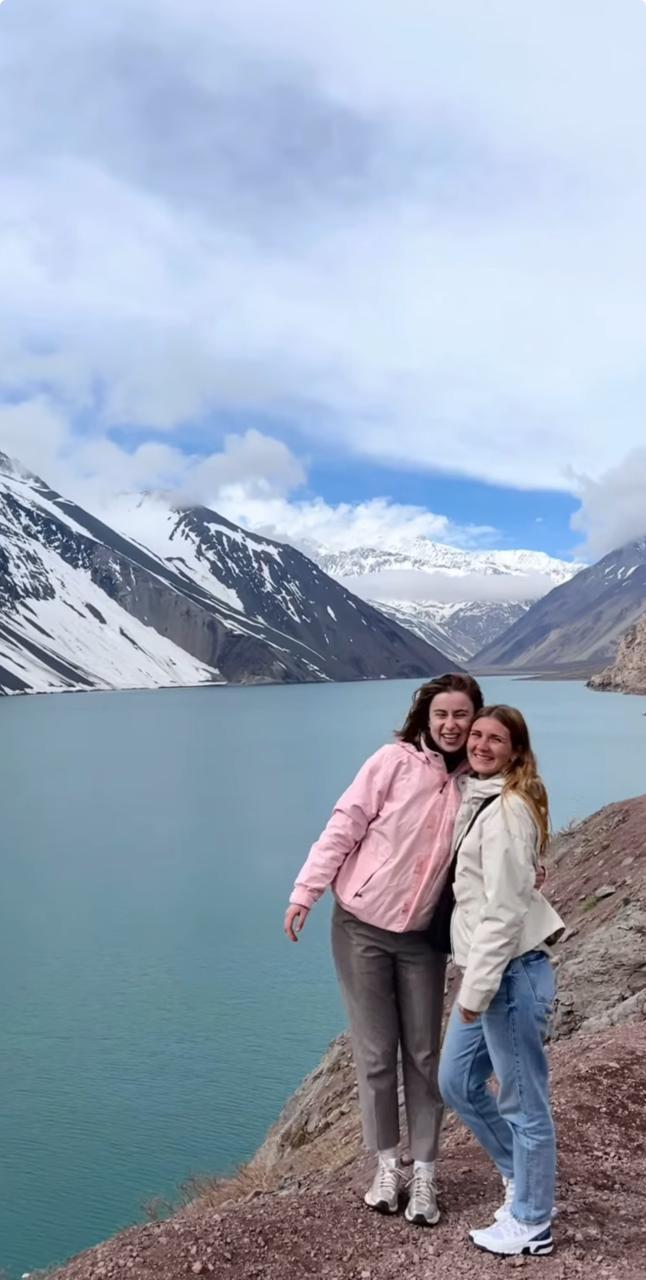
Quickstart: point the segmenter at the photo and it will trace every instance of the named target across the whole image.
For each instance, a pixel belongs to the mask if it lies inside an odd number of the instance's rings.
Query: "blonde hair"
[[[505,781],[502,795],[513,793],[520,795],[527,805],[537,825],[540,841],[540,853],[544,850],[549,838],[550,830],[549,803],[546,788],[539,774],[537,762],[531,744],[528,727],[523,715],[517,708],[502,704],[484,707],[476,714],[474,723],[485,717],[495,719],[509,731],[512,749],[512,758],[504,773]]]

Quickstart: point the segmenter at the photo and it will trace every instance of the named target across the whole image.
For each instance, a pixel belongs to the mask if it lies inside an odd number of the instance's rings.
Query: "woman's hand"
[[[481,1014],[467,1009],[460,1005],[458,1005],[459,1013],[462,1021],[467,1024],[470,1024],[478,1020]]]
[[[535,890],[541,891],[547,879],[547,871],[544,864],[539,864],[536,872],[535,883]]]
[[[294,904],[290,904],[287,909],[284,920],[284,932],[291,942],[298,942],[299,939],[297,935],[301,932],[306,922],[309,912],[308,908]]]

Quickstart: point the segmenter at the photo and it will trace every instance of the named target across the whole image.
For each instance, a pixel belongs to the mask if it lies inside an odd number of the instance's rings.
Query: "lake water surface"
[[[298,948],[281,936],[282,913],[294,875],[339,794],[362,761],[402,720],[416,682],[32,697],[0,701],[1,804],[3,849],[0,915],[0,1268],[12,1276],[62,1260],[142,1217],[148,1199],[172,1195],[190,1175],[223,1171],[252,1154],[288,1096],[344,1024],[327,945],[329,906],[320,903]],[[517,703],[529,718],[552,803],[555,827],[644,789],[646,699],[591,693],[580,684],[483,680],[488,699]]]

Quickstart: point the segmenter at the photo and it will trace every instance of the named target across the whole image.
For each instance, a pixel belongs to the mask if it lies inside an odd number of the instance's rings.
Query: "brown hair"
[[[484,701],[482,691],[476,680],[467,674],[455,673],[447,673],[424,684],[417,690],[403,726],[396,734],[397,738],[418,747],[421,737],[427,733],[429,728],[429,712],[432,701],[438,694],[457,692],[464,694],[471,700],[475,714],[481,710]]]
[[[505,782],[502,794],[516,793],[522,797],[533,816],[539,831],[541,853],[547,844],[550,828],[548,794],[538,771],[537,761],[532,748],[528,727],[524,717],[518,709],[507,705],[484,706],[477,714],[474,722],[485,717],[496,719],[510,734],[513,756],[505,772]]]

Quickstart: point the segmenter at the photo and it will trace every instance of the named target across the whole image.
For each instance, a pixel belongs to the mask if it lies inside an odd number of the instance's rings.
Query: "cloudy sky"
[[[0,6],[0,269],[0,445],[68,492],[105,512],[123,490],[160,487],[215,505],[235,519],[295,540],[396,545],[418,532],[461,546],[536,547],[567,557],[583,546],[590,557],[646,530],[646,147],[646,6],[639,0],[397,0],[331,0],[316,6],[297,0],[109,0],[8,0]]]

